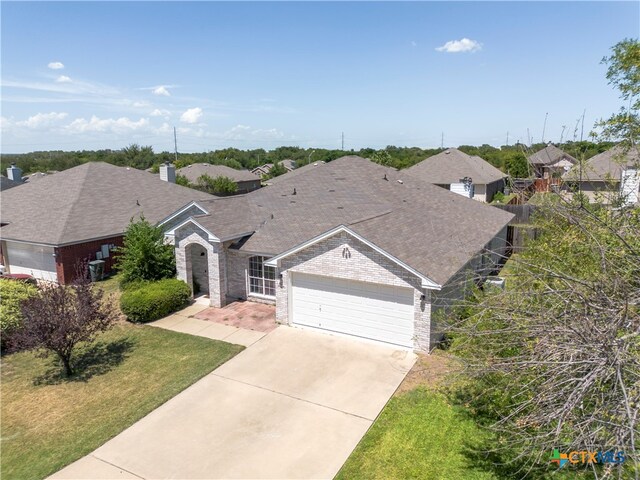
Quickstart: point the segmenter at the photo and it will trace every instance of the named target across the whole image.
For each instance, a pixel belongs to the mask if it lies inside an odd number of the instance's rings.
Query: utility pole
[[[342,132],[341,135],[341,150],[344,151],[344,132]]]
[[[509,131],[507,131],[506,138],[506,146],[509,146]]]
[[[175,157],[175,162],[177,162],[178,158],[177,141],[177,137],[176,128],[174,125],[174,139]]]
[[[546,142],[545,141],[544,138],[545,136],[546,126],[548,114],[548,111],[545,115],[545,118],[543,126],[542,137],[542,143]]]
[[[527,134],[528,142],[528,146],[531,146],[531,137],[530,135],[529,128],[527,128]]]
[[[558,143],[562,144],[563,142],[564,134],[566,127],[566,125],[563,125],[562,128],[562,134],[561,132],[560,142]]]
[[[581,132],[580,139],[581,143],[583,141],[584,123],[585,116],[586,112],[586,107],[583,112],[582,118],[581,121]]]

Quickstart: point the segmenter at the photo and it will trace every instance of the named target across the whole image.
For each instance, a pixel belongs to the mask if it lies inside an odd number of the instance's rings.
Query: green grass
[[[491,479],[496,478],[492,473],[474,464],[469,453],[486,439],[485,434],[461,409],[451,406],[443,395],[421,386],[406,393],[393,397],[337,475],[336,480],[364,479],[368,480],[411,479],[454,479],[458,480],[473,479]]]
[[[119,283],[120,279],[119,275],[113,275],[113,276],[95,283],[94,285],[102,290],[106,296],[114,295],[119,296],[121,292]]]
[[[1,422],[2,450],[0,465],[2,479],[22,479],[43,478],[90,452],[205,375],[241,351],[242,347],[226,343],[169,331],[153,327],[127,324],[119,324],[111,330],[101,335],[95,343],[84,347],[76,358],[76,363],[82,367],[73,379],[67,380],[60,377],[58,364],[53,357],[42,359],[29,352],[16,353],[2,358]]]

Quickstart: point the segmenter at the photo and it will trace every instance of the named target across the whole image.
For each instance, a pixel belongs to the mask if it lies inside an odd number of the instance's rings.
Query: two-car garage
[[[41,245],[10,241],[3,241],[2,246],[3,260],[8,271],[13,274],[27,274],[39,279],[53,282],[57,281],[57,276],[55,252],[54,247]]]
[[[291,324],[315,328],[337,333],[355,336],[410,348],[414,347],[414,290],[410,288],[294,272],[291,276],[291,285],[289,303]]]

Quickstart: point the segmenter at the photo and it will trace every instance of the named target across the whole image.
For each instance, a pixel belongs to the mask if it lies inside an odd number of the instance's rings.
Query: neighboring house
[[[622,195],[625,203],[638,203],[640,186],[640,155],[637,147],[629,150],[616,146],[591,158],[582,164],[578,163],[563,176],[563,180],[568,183],[572,192],[581,191],[591,202],[597,199],[606,202],[610,202],[618,198]]]
[[[167,240],[174,244],[179,277],[209,297],[211,306],[220,307],[238,298],[275,303],[278,322],[364,338],[428,352],[442,335],[433,321],[436,315],[464,296],[473,281],[498,269],[505,249],[507,224],[514,216],[499,209],[470,200],[415,178],[407,172],[381,166],[360,157],[349,156],[309,169],[303,175],[284,175],[278,183],[246,195],[191,202],[162,222]]]
[[[269,174],[274,165],[273,163],[268,163],[261,166],[259,166],[251,170],[251,173],[260,177],[265,176]],[[290,159],[285,159],[280,162],[289,173],[298,167],[295,161]]]
[[[471,156],[455,148],[450,148],[436,155],[429,157],[406,170],[406,172],[422,180],[456,192],[482,202],[491,202],[495,193],[504,191],[506,174],[493,166],[478,156]]]
[[[571,167],[577,163],[577,159],[558,148],[550,143],[544,148],[527,157],[529,163],[534,173],[537,178],[559,178],[572,168]]]
[[[122,245],[123,234],[132,219],[137,219],[142,215],[152,223],[157,223],[190,201],[216,198],[208,194],[160,180],[157,175],[134,169],[100,162],[90,162],[52,175],[47,175],[33,183],[27,182],[19,188],[3,191],[0,214],[0,260],[9,273],[27,273],[40,279],[65,283],[72,281],[78,261],[104,259],[107,273],[113,266],[113,248]]]
[[[212,178],[221,177],[219,176],[227,177],[234,181],[238,187],[237,194],[248,193],[261,187],[261,182],[249,170],[239,170],[223,165],[216,165],[205,163],[192,164],[176,170],[177,174],[185,176],[191,184],[197,184],[199,178],[203,175],[207,175]]]
[[[300,175],[303,175],[312,170],[327,163],[323,161],[319,161],[317,162],[311,163],[297,168],[282,175],[268,179],[265,184],[268,185],[275,185],[287,179],[293,178]]]

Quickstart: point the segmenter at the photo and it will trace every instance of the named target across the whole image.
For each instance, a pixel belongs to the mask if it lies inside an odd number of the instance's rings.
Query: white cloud
[[[15,122],[15,125],[21,127],[25,127],[33,129],[43,127],[49,126],[58,122],[65,119],[68,115],[67,113],[63,112],[52,112],[48,113],[38,113],[28,118],[27,120]]]
[[[64,64],[61,62],[55,61],[57,62],[51,62],[48,64],[48,68],[51,69],[55,70],[64,69]]]
[[[69,133],[103,132],[126,133],[144,128],[149,125],[149,121],[145,118],[140,118],[137,122],[126,117],[101,119],[94,115],[89,121],[84,118],[78,118],[64,128]]]
[[[150,116],[156,117],[161,116],[166,116],[170,115],[170,111],[163,109],[159,109],[157,108],[150,112]]]
[[[171,95],[167,88],[164,86],[159,86],[152,89],[152,93],[155,95],[162,96],[169,96]]]
[[[473,52],[481,50],[482,44],[474,40],[466,38],[462,38],[461,40],[454,40],[446,42],[443,46],[437,47],[436,50],[443,52],[450,53]]]
[[[194,107],[196,108],[191,108],[187,110],[181,115],[180,120],[185,123],[194,124],[199,121],[203,114],[203,110],[198,107]]]
[[[132,106],[136,108],[149,107],[152,105],[148,102],[144,101],[136,101],[134,102],[133,102]]]
[[[56,80],[57,83],[71,83],[72,81],[73,80],[69,77],[64,75],[60,75]]]

